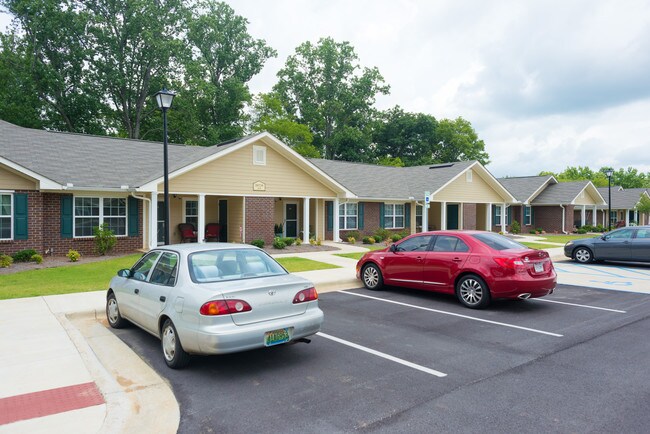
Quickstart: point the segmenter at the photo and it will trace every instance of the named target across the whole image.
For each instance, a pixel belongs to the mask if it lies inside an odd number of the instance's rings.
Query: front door
[[[287,203],[285,206],[285,223],[284,227],[285,231],[285,237],[297,238],[298,233],[297,229],[298,227],[298,205],[295,203]]]
[[[228,201],[226,200],[219,200],[219,223],[221,226],[219,240],[221,242],[227,242],[227,233],[228,211],[227,207]]]
[[[446,228],[449,230],[457,230],[459,227],[459,208],[458,204],[447,204],[447,223]]]

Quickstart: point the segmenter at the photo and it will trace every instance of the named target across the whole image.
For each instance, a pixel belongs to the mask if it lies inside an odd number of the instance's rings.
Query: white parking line
[[[587,308],[607,311],[619,313],[627,313],[627,311],[613,309],[593,306],[578,304],[574,303],[564,302],[553,300],[544,299],[538,298],[533,298],[535,299],[530,299],[528,300],[536,301],[540,301],[544,302],[562,304],[567,305]]]
[[[410,304],[394,301],[376,297],[355,293],[343,291],[338,291],[338,292],[350,295],[367,298],[389,303],[400,305],[423,310],[447,315],[454,316],[471,320],[493,324],[511,328],[523,330],[546,335],[556,337],[563,337],[563,335],[546,331],[524,327],[505,323],[488,320],[469,316],[435,309],[427,308]]]
[[[448,374],[419,365],[407,361],[372,349],[338,338],[318,331],[317,335],[322,337],[369,353],[406,366],[438,377],[446,377]]]

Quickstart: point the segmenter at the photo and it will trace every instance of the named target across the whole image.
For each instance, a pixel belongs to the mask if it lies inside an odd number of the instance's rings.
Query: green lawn
[[[0,275],[0,299],[6,299],[61,294],[101,290],[106,290],[111,279],[119,269],[130,268],[142,254],[135,254],[92,263],[33,270],[4,275]]]
[[[358,260],[367,252],[357,252],[355,253],[349,253],[335,254],[335,256],[338,256]],[[362,246],[366,248],[371,251],[376,250],[380,250],[386,248],[386,245],[382,243],[377,243],[379,244],[374,244],[372,245],[368,244]]]
[[[522,244],[528,247],[535,249],[543,249],[556,248],[561,246],[555,245],[545,244],[533,242],[519,242]]]
[[[335,265],[318,261],[297,257],[284,257],[275,259],[284,267],[290,272],[297,272],[318,270],[336,268],[342,268],[339,266]]]
[[[553,235],[545,234],[543,236],[546,241],[551,242],[564,244],[569,241],[579,239],[589,238],[593,238],[599,236],[598,234],[586,234],[564,235]]]

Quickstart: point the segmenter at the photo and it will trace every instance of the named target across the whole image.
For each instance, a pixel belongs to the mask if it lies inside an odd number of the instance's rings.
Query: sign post
[[[430,193],[431,192],[427,191],[424,194],[424,202],[422,214],[422,232],[424,232],[428,231],[428,210],[430,206]]]

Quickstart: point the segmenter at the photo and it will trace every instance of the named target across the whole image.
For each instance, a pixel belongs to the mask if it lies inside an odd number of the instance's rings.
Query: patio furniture
[[[213,240],[218,242],[220,237],[221,227],[221,225],[217,223],[208,223],[205,227],[205,241],[209,241]]]
[[[189,223],[180,223],[178,227],[181,237],[181,243],[190,242],[197,242],[197,236],[195,228],[193,224]]]

